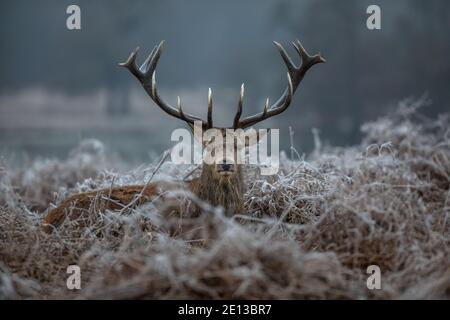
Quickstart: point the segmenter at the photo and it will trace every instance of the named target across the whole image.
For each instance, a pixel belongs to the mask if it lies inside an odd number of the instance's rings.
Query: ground
[[[199,218],[165,217],[151,202],[121,215],[113,211],[94,214],[87,227],[81,228],[76,221],[67,222],[50,234],[43,232],[41,225],[42,217],[49,208],[70,194],[115,185],[125,185],[154,179],[181,178],[190,168],[181,169],[167,163],[156,169],[157,163],[128,171],[116,160],[111,160],[100,141],[84,141],[63,160],[51,159],[36,159],[20,166],[6,161],[0,162],[0,299],[107,298],[186,298],[311,299],[334,298],[371,299],[411,298],[418,299],[450,298],[450,140],[449,117],[444,114],[433,120],[425,118],[417,110],[421,103],[405,101],[395,113],[366,124],[362,128],[364,138],[359,145],[343,148],[322,147],[318,142],[313,153],[307,158],[282,156],[280,172],[274,176],[262,178],[253,167],[247,173],[246,211],[231,218],[224,216],[220,208],[204,207],[204,213]],[[81,290],[68,290],[66,284],[68,265],[77,264],[81,271]],[[367,286],[367,268],[376,264],[381,270],[381,289],[370,290]]]

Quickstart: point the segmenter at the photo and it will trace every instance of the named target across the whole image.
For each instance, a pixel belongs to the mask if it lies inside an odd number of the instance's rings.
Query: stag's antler
[[[267,97],[263,112],[257,114],[240,120],[243,108],[244,85],[241,86],[240,97],[237,111],[234,118],[233,128],[246,128],[275,115],[279,114],[286,110],[290,104],[293,95],[307,71],[314,65],[320,63],[324,63],[325,59],[319,54],[310,56],[301,44],[299,40],[292,43],[302,60],[300,67],[296,66],[286,52],[286,51],[279,43],[274,42],[279,51],[288,70],[288,85],[282,96],[269,108],[269,100]],[[154,102],[165,112],[177,118],[185,121],[192,127],[195,121],[201,121],[203,129],[208,129],[213,127],[212,114],[212,94],[210,88],[208,92],[208,105],[207,122],[195,116],[183,112],[181,105],[180,98],[178,97],[177,108],[173,107],[162,99],[158,94],[156,86],[155,70],[163,49],[164,41],[163,41],[155,47],[139,69],[136,64],[136,58],[139,48],[136,48],[131,54],[126,62],[118,64],[127,68],[141,83],[147,93]]]
[[[178,96],[177,108],[172,106],[161,98],[157,92],[155,70],[164,46],[164,41],[161,41],[159,45],[156,45],[139,69],[136,63],[136,59],[139,48],[138,46],[130,55],[126,62],[122,63],[119,63],[119,65],[127,68],[141,83],[143,87],[152,100],[164,111],[170,115],[187,122],[190,126],[194,126],[194,121],[201,121],[203,129],[208,129],[213,127],[212,118],[212,96],[211,89],[209,89],[208,100],[208,113],[206,122],[197,117],[184,112],[181,107],[181,102]]]
[[[274,43],[279,51],[288,70],[287,75],[288,81],[288,85],[283,94],[273,105],[269,107],[269,98],[267,98],[264,107],[263,112],[257,114],[240,120],[240,116],[242,112],[243,86],[242,89],[238,108],[234,122],[234,128],[245,128],[253,125],[259,122],[281,113],[287,109],[290,104],[293,95],[306,73],[313,65],[326,62],[326,60],[319,54],[312,56],[309,55],[298,39],[294,42],[292,42],[293,46],[301,57],[302,61],[300,67],[296,67],[296,66],[285,50],[282,45],[274,41]]]

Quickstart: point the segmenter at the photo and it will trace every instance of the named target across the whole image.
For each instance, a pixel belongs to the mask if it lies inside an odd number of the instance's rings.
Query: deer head
[[[267,97],[263,110],[256,114],[242,119],[244,92],[244,85],[242,85],[236,113],[231,127],[226,128],[214,126],[212,117],[213,103],[211,89],[209,89],[208,96],[207,119],[205,120],[184,112],[181,106],[181,102],[179,96],[176,108],[161,98],[157,90],[155,71],[164,46],[164,40],[158,46],[157,44],[139,69],[136,63],[136,59],[139,48],[135,49],[124,63],[118,64],[129,70],[139,81],[151,99],[166,113],[187,123],[193,132],[196,120],[200,122],[203,131],[210,129],[217,129],[223,137],[223,141],[227,141],[226,136],[227,129],[240,129],[244,130],[264,120],[284,112],[290,105],[293,95],[309,69],[315,64],[324,63],[325,59],[318,54],[312,56],[308,54],[299,41],[291,42],[303,62],[297,67],[280,43],[274,42],[287,68],[287,86],[280,98],[270,106]],[[232,153],[225,152],[211,164],[204,163],[199,183],[195,191],[202,199],[208,200],[215,205],[221,205],[227,209],[238,211],[242,206],[242,202],[245,185],[241,165],[237,158],[243,153],[238,148],[246,145],[235,141],[233,144],[224,143],[224,151],[228,148],[234,148]],[[235,156],[230,159],[229,154],[233,154]],[[204,148],[207,144],[203,143]]]

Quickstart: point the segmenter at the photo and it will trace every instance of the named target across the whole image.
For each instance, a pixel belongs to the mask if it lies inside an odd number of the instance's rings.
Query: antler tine
[[[177,96],[177,105],[180,115],[183,119],[184,120],[186,121],[186,118],[183,112],[181,105],[181,100],[179,96]]]
[[[288,92],[286,96],[285,100],[282,106],[279,107],[279,113],[283,112],[289,105],[292,99],[294,93],[294,89],[292,79],[290,74],[288,71],[287,75],[288,83]]]
[[[287,53],[283,46],[279,43],[275,41],[273,41],[281,56],[289,72],[292,72],[296,70],[296,67],[292,60]]]
[[[287,109],[291,102],[293,95],[306,73],[313,65],[326,62],[326,60],[319,54],[321,53],[311,56],[309,55],[298,39],[292,44],[302,60],[301,66],[297,67],[287,53],[283,46],[277,42],[273,41],[278,50],[288,70],[288,85],[283,94],[272,106],[268,107],[268,102],[267,100],[263,112],[246,118],[239,121],[237,127],[242,128],[246,128],[275,115],[279,114]]]
[[[306,71],[314,65],[320,63],[325,63],[326,61],[321,55],[320,53],[312,56],[308,54],[308,53],[304,48],[299,40],[297,39],[296,41],[292,43],[294,47],[302,59],[302,63],[300,68],[298,69],[300,70],[303,76],[306,72]]]
[[[137,54],[140,48],[138,47],[136,47],[131,53],[126,61],[122,63],[119,63],[118,65],[126,68],[136,77],[139,79],[140,78],[142,74],[138,69],[136,63],[135,59],[136,61]]]
[[[212,110],[213,103],[212,100],[212,91],[210,87],[208,90],[208,105],[207,122],[207,126],[208,128],[212,128],[213,127]]]
[[[164,40],[160,42],[160,44],[155,47],[141,67],[144,71],[148,79],[149,76],[153,76],[158,62],[161,56],[163,48],[164,48]]]
[[[244,88],[244,84],[241,85],[240,95],[237,112],[236,112],[233,124],[233,128],[236,129],[238,128],[239,122],[243,109]]]
[[[130,55],[126,62],[118,64],[126,68],[138,79],[149,96],[162,110],[172,116],[185,121],[192,127],[193,127],[195,121],[202,121],[202,126],[204,127],[208,126],[206,122],[197,117],[183,112],[181,108],[181,104],[178,97],[178,109],[172,106],[166,102],[159,96],[157,91],[155,70],[158,62],[161,56],[164,45],[164,41],[161,41],[157,46],[156,45],[139,69],[137,66],[136,59],[139,48],[138,46]]]
[[[164,41],[161,41],[160,44],[154,47],[150,54],[141,66],[138,68],[136,61],[137,54],[139,50],[138,46],[130,55],[126,62],[122,63],[119,63],[119,66],[125,67],[134,75],[140,80],[147,79],[151,78],[161,55],[162,50],[164,46]]]
[[[266,101],[264,107],[264,108],[263,112],[262,117],[265,117],[266,116],[269,104],[269,99],[267,96]]]

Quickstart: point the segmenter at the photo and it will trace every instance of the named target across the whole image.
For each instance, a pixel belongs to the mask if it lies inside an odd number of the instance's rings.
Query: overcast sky
[[[255,0],[237,1],[178,0],[160,1],[85,1],[44,1],[5,0],[0,3],[0,32],[1,40],[0,79],[0,130],[5,130],[0,141],[0,147],[21,147],[34,142],[25,137],[24,127],[32,126],[40,116],[44,119],[38,147],[33,147],[34,152],[45,148],[47,133],[42,133],[45,128],[64,128],[71,122],[72,131],[63,133],[68,139],[58,143],[68,147],[81,137],[108,138],[108,124],[117,125],[117,113],[126,132],[137,126],[134,118],[151,117],[156,124],[130,136],[136,143],[136,149],[145,145],[160,150],[171,128],[183,125],[161,112],[145,95],[134,78],[116,64],[125,59],[136,46],[141,46],[140,62],[161,39],[167,41],[158,69],[158,82],[165,97],[174,103],[178,94],[192,103],[185,108],[196,113],[206,112],[206,94],[208,86],[213,88],[218,121],[225,125],[231,123],[238,97],[240,84],[246,83],[245,114],[260,111],[267,95],[273,102],[286,86],[285,67],[271,41],[275,40],[285,45],[294,59],[298,60],[289,43],[298,37],[311,53],[322,52],[328,63],[315,67],[306,75],[289,110],[263,125],[286,129],[289,125],[295,129],[299,149],[309,150],[312,142],[311,128],[318,127],[323,138],[333,144],[343,145],[358,142],[360,124],[383,114],[406,96],[421,96],[426,91],[433,102],[424,112],[433,116],[448,109],[450,74],[450,2],[445,0],[424,1],[420,0],[375,1],[381,8],[381,30],[368,30],[366,26],[367,8],[373,1],[356,0],[274,1]],[[77,3],[81,9],[82,30],[70,31],[66,29],[66,7]],[[98,121],[87,126],[89,116],[105,120],[103,134],[98,133]],[[148,113],[142,107],[146,100],[148,104]],[[14,144],[5,134],[15,136]],[[26,118],[35,109],[37,116]]]

